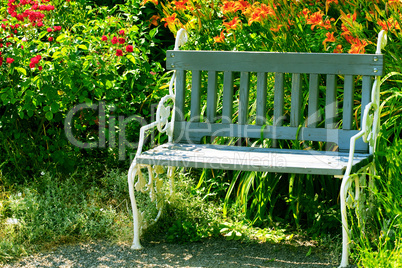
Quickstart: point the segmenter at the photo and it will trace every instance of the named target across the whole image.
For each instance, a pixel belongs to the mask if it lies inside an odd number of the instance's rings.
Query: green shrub
[[[102,238],[115,239],[126,236],[131,222],[131,218],[124,203],[128,200],[128,190],[126,186],[126,174],[119,171],[111,170],[108,175],[97,180],[93,178],[89,172],[83,172],[73,175],[69,178],[57,177],[47,174],[41,175],[40,182],[28,183],[23,187],[19,187],[7,192],[1,191],[2,197],[0,201],[0,263],[16,259],[40,248],[47,245],[53,246],[62,243]]]
[[[135,1],[109,9],[105,7],[93,8],[86,6],[85,1],[56,1],[46,3],[55,10],[41,11],[44,17],[33,22],[26,27],[18,26],[28,22],[28,18],[19,21],[7,11],[7,1],[1,0],[0,16],[4,26],[0,32],[0,38],[3,45],[0,49],[2,62],[0,66],[0,153],[0,160],[4,176],[17,182],[42,171],[55,168],[59,171],[70,173],[86,161],[107,163],[116,166],[127,166],[128,162],[118,161],[129,158],[132,148],[121,148],[127,144],[138,140],[138,127],[149,119],[152,104],[164,94],[164,89],[159,89],[158,82],[164,69],[158,61],[162,59],[164,46],[159,39],[164,37],[158,31],[157,27],[149,27],[148,17],[153,13],[153,8],[141,6]],[[78,148],[71,143],[71,137],[66,137],[66,118],[76,106],[82,110],[76,110],[71,119],[72,135],[77,142],[87,142],[98,143],[92,150]],[[33,4],[29,4],[16,7],[15,11],[19,16]],[[94,106],[81,107],[82,102]],[[100,114],[102,104],[104,112]]]

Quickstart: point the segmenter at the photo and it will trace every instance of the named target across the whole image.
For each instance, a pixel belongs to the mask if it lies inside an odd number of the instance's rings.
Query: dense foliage
[[[123,164],[118,160],[126,159],[132,151],[124,150],[138,139],[136,130],[150,111],[150,105],[165,92],[152,94],[163,71],[160,61],[164,58],[161,41],[167,33],[158,33],[158,28],[151,28],[147,19],[154,11],[141,5],[135,1],[109,9],[105,7],[95,7],[87,5],[85,1],[23,1],[3,0],[1,4],[0,57],[0,130],[0,161],[4,173],[21,181],[43,170],[52,169],[68,173],[74,171],[80,164],[79,159],[89,159],[116,165]],[[94,150],[83,150],[71,144],[72,139],[77,143],[91,143]],[[70,121],[72,138],[68,139],[65,134],[66,118]],[[84,102],[89,106],[76,106]]]

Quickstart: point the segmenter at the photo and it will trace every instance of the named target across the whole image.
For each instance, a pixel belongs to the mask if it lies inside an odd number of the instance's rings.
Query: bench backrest
[[[175,118],[173,138],[175,142],[199,143],[203,136],[216,136],[297,140],[332,142],[336,143],[341,151],[349,151],[349,138],[358,132],[354,117],[355,105],[363,107],[370,102],[373,76],[383,75],[383,54],[343,54],[307,53],[238,52],[204,51],[175,51],[167,51],[167,69],[176,70],[175,95]],[[368,152],[368,146],[360,140],[356,145],[356,152]],[[267,107],[267,94],[273,97],[273,107]],[[205,115],[201,114],[202,102],[205,98],[207,103]],[[355,100],[355,90],[361,90],[361,100]],[[202,88],[201,81],[207,80],[207,89]],[[190,118],[185,118],[186,110],[190,110]],[[255,106],[251,107],[250,98],[254,98]],[[186,93],[191,100],[186,104]],[[250,84],[255,85],[254,91],[250,89]],[[222,108],[217,115],[217,106]],[[239,79],[238,86],[233,85]],[[361,88],[354,88],[357,83]]]

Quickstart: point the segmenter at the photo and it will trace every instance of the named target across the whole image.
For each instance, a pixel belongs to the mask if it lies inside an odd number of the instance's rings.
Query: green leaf
[[[25,95],[29,97],[33,96],[33,91],[31,90],[27,90],[25,94],[27,94]]]
[[[59,35],[56,39],[56,42],[60,42],[64,41],[65,38],[66,40],[67,35],[63,34]]]
[[[157,29],[159,28],[153,28],[149,33],[150,37],[153,38],[157,32]]]
[[[82,44],[78,45],[78,48],[85,50],[88,50],[87,46],[86,46]]]
[[[310,256],[312,252],[312,248],[310,246],[308,253],[307,251],[306,257]]]
[[[50,122],[53,118],[53,113],[50,111],[45,114],[46,120],[47,118]]]
[[[53,111],[57,111],[59,108],[59,104],[55,102],[54,101],[51,105],[51,110]]]
[[[25,75],[26,77],[27,73],[26,70],[23,68],[19,67],[15,67],[16,70],[20,73]]]
[[[130,54],[126,56],[128,60],[129,59],[134,65],[136,62],[136,61],[133,55]]]
[[[24,119],[24,112],[22,110],[18,112],[19,117],[22,119]]]

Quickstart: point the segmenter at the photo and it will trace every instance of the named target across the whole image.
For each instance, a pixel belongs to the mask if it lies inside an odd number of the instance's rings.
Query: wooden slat
[[[284,116],[284,74],[282,73],[275,73],[274,97],[274,112],[273,125],[276,126],[280,126],[283,124]]]
[[[361,125],[363,120],[363,115],[365,107],[371,100],[372,82],[372,77],[368,76],[363,76],[362,81],[362,87],[361,106]]]
[[[352,129],[353,115],[354,92],[354,85],[353,76],[349,75],[345,75],[344,80],[344,86],[343,107],[343,129],[348,129],[346,130]]]
[[[316,174],[333,175],[344,175],[348,161],[348,153],[325,152],[302,150],[294,150],[263,148],[213,145],[175,144],[169,143],[157,147],[142,154],[136,158],[138,164],[187,167],[253,171],[288,173]],[[355,154],[354,156],[352,169],[354,172],[371,161],[374,156],[367,154]]]
[[[175,92],[175,120],[179,121],[183,121],[184,119],[184,113],[185,93],[185,89],[186,71],[181,70],[177,70],[176,73]]]
[[[257,74],[257,90],[256,111],[256,124],[258,125],[262,125],[266,124],[266,113],[267,93],[267,74],[265,73],[261,73],[261,72]]]
[[[316,127],[319,120],[320,114],[318,104],[319,91],[318,90],[318,78],[319,78],[317,74],[310,74],[309,79],[309,97],[308,112],[307,127],[314,128]]]
[[[175,122],[174,130],[175,132],[176,142],[185,143],[199,143],[202,138],[206,136],[223,137],[257,138],[292,140],[296,140],[296,135],[298,132],[298,140],[332,142],[338,144],[340,150],[345,151],[349,150],[350,138],[354,135],[358,133],[358,130],[329,129],[321,128],[294,127],[282,126],[275,126],[267,125],[262,130],[261,126],[255,125],[221,124],[198,123],[184,122]],[[360,138],[356,143],[356,152],[367,153],[367,146]]]
[[[232,123],[233,115],[233,72],[226,71],[225,73],[224,71],[223,93],[222,102],[222,123]]]
[[[201,71],[193,71],[192,73],[192,77],[191,98],[191,116],[190,120],[192,121],[199,122],[200,120],[200,110],[201,99],[200,101],[201,93]]]
[[[196,70],[202,70],[250,72],[272,72],[295,73],[339,74],[362,75],[383,75],[383,55],[363,54],[341,54],[319,53],[287,53],[265,52],[202,51],[167,51],[167,69]],[[374,61],[375,56],[378,60]]]
[[[291,101],[291,107],[290,122],[290,126],[293,127],[299,126],[301,122],[301,108],[302,100],[301,79],[301,75],[299,74],[292,74],[292,80]]]
[[[325,127],[328,128],[332,129],[336,127],[337,108],[336,91],[337,83],[336,78],[338,78],[334,75],[327,75],[326,88],[326,96],[325,117]]]
[[[217,72],[213,71],[209,71],[208,74],[208,78],[207,99],[207,109],[206,107],[207,115],[207,121],[211,123],[215,122],[216,117],[217,101]]]
[[[246,125],[248,121],[248,117],[249,99],[249,86],[250,82],[249,73],[247,72],[241,72],[240,77],[240,83],[239,102],[239,106],[238,123],[241,125]]]

